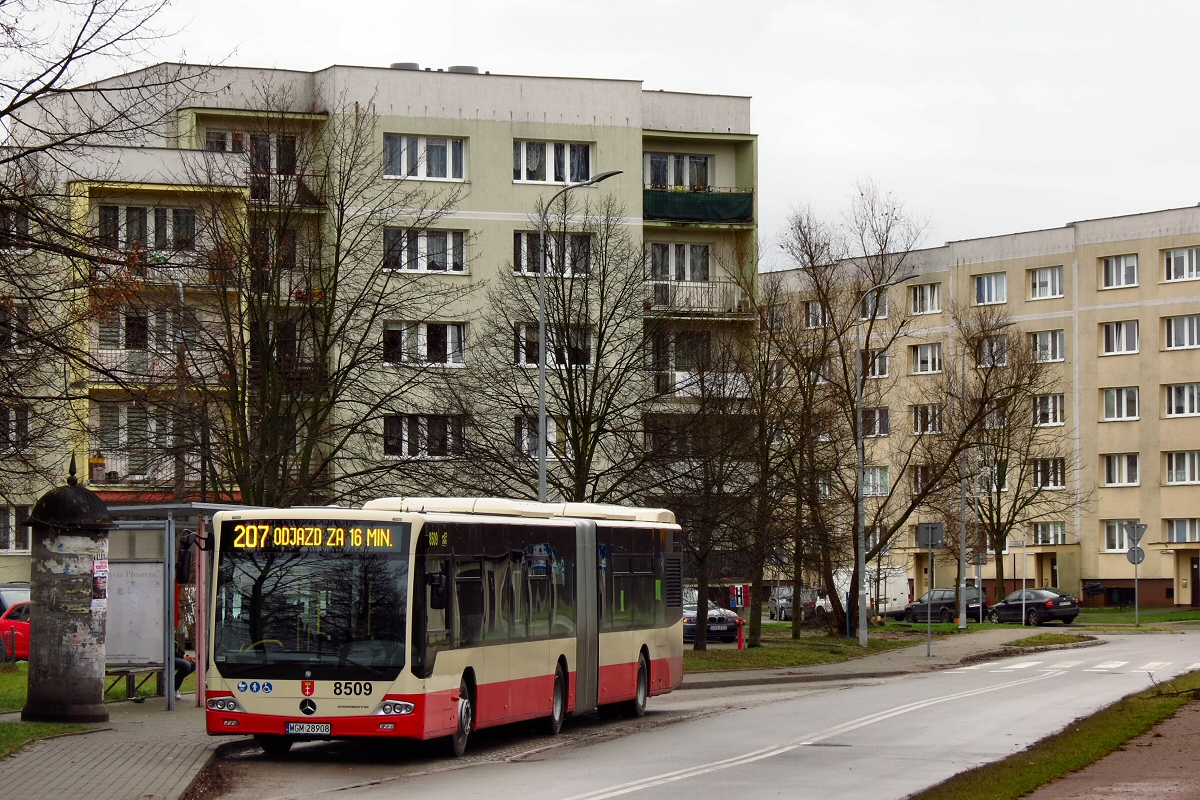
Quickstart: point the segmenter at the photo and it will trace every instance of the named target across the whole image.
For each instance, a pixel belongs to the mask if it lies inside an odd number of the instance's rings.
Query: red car
[[[8,660],[28,660],[29,656],[30,632],[30,602],[12,604],[0,617],[0,643]]]

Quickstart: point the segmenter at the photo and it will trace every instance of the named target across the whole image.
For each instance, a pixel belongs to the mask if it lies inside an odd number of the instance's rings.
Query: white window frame
[[[28,305],[22,304],[16,304],[6,307],[0,305],[0,356],[5,353],[17,353],[28,352],[31,346],[30,341],[29,319],[30,309]]]
[[[869,349],[860,350],[860,357],[863,367],[863,379],[880,379],[889,377],[889,361],[887,348]]]
[[[1043,490],[1061,490],[1066,488],[1066,479],[1065,458],[1040,458],[1034,459],[1031,471],[1031,479],[1034,487]]]
[[[1123,553],[1129,549],[1129,543],[1125,529],[1125,524],[1137,524],[1141,521],[1137,519],[1116,519],[1104,521],[1105,528],[1104,535],[1104,552]]]
[[[936,314],[942,312],[941,303],[940,282],[913,285],[910,289],[910,306],[912,315]]]
[[[863,497],[887,497],[890,492],[890,471],[888,466],[864,466],[863,471]]]
[[[806,328],[811,329],[821,329],[827,327],[831,321],[829,311],[821,301],[817,300],[805,301],[805,320]]]
[[[21,548],[17,547],[18,531],[18,525],[23,515],[18,513],[20,509],[24,509],[24,517],[27,517],[30,511],[29,507],[20,507],[4,505],[0,505],[0,554],[7,555],[13,555],[30,554],[31,547],[32,532],[26,523],[24,535],[25,547]]]
[[[1063,278],[1063,266],[1050,266],[1028,270],[1030,281],[1030,291],[1029,300],[1060,298],[1064,296]]]
[[[1102,333],[1101,339],[1103,349],[1102,356],[1136,354],[1140,352],[1139,320],[1124,320],[1101,323]]]
[[[1164,251],[1164,281],[1173,282],[1200,280],[1200,247],[1173,249]]]
[[[1165,484],[1170,485],[1181,485],[1200,484],[1200,450],[1193,450],[1189,451],[1175,451],[1165,453]]]
[[[996,272],[973,276],[975,292],[975,305],[995,305],[1007,303],[1006,280],[1006,272]]]
[[[1047,521],[1033,523],[1031,539],[1034,546],[1043,546],[1066,545],[1066,523],[1059,521]]]
[[[655,241],[646,243],[646,270],[647,280],[659,283],[667,281],[680,282],[707,282],[713,279],[712,243],[674,242]],[[655,246],[665,247],[667,252],[666,277],[654,273],[653,254]],[[557,236],[547,235],[548,240],[553,238],[552,249],[557,247]],[[577,232],[574,236],[587,236]],[[525,236],[532,235],[536,237],[536,232]]]
[[[644,154],[644,183],[647,188],[662,190],[689,191],[703,191],[713,187],[714,158],[711,154],[648,152]],[[693,183],[691,177],[691,162],[693,158],[706,160],[705,170],[708,180],[705,184]],[[652,164],[654,157],[665,157],[667,161],[667,182],[663,184],[654,181]]]
[[[514,423],[515,445],[518,452],[531,459],[538,459],[537,441],[538,437],[538,417],[524,415],[515,418]],[[546,416],[546,440],[555,444],[547,448],[547,461],[553,461],[560,460],[560,452],[564,449],[565,441],[565,436],[561,434],[562,427],[554,416]]]
[[[1101,290],[1135,287],[1138,286],[1138,254],[1125,254],[1127,255],[1112,256],[1101,259]]]
[[[889,409],[886,407],[862,408],[862,422],[863,430],[862,437],[867,438],[873,438],[886,437],[890,435],[890,428]]]
[[[561,330],[555,326],[547,326],[547,343],[544,351],[547,356],[547,368],[561,368],[570,366],[583,367],[592,367],[595,357],[593,332],[585,326],[572,326],[572,330],[584,331],[587,356],[585,362],[573,363],[569,357],[570,350],[562,351],[567,357],[565,361],[560,362],[556,357],[555,341],[557,336],[561,335]],[[516,325],[515,353],[518,367],[536,368],[538,364],[536,360],[529,361],[526,357],[530,342],[536,343],[538,335],[538,324]]]
[[[591,142],[550,141],[522,139],[513,139],[514,171],[513,183],[542,185],[547,184],[560,185],[588,180],[595,175],[595,144]],[[543,149],[543,162],[546,178],[542,179],[527,178],[528,170],[528,157],[531,147],[536,149],[539,144]],[[588,161],[588,170],[586,176],[577,179],[572,171],[572,147],[587,147]],[[562,180],[555,180],[555,171],[556,147],[563,147],[564,159],[564,171]]]
[[[564,269],[558,272],[554,268],[555,264],[565,265],[567,260],[558,258],[560,235],[548,231],[545,238],[548,246],[545,261],[549,275],[566,277],[585,276],[590,275],[594,256],[594,243],[591,234],[579,232],[568,232],[566,240],[568,249],[577,248],[580,242],[586,240],[585,270]],[[540,251],[530,244],[539,242],[539,235],[537,231],[514,231],[513,268],[513,275],[537,276],[540,271],[542,262]]]
[[[942,344],[938,342],[915,345],[911,346],[912,366],[912,375],[938,374],[942,372],[943,364]]]
[[[384,417],[385,433],[388,418],[399,418],[401,430],[401,453],[387,453],[385,444],[384,458],[391,460],[448,460],[462,457],[464,442],[464,419],[459,415],[436,414],[391,414]],[[431,455],[429,451],[429,428],[431,418],[446,419],[448,427],[446,434],[447,440],[447,452],[443,454]],[[413,437],[415,428],[416,438],[414,443]]]
[[[1128,421],[1140,419],[1140,387],[1120,387],[1106,388],[1102,390],[1102,415],[1104,421]]]
[[[1185,315],[1164,317],[1165,339],[1165,347],[1169,350],[1191,349],[1200,348],[1200,313],[1199,314]]]
[[[409,179],[428,181],[461,183],[466,181],[466,139],[461,137],[437,136],[418,134],[398,134],[384,133],[384,161],[382,169],[383,178],[388,180]],[[428,174],[429,163],[428,154],[432,142],[445,147],[445,176]]]
[[[244,153],[245,149],[246,138],[244,132],[213,129],[206,129],[205,134],[204,149],[209,152]],[[223,145],[219,148],[210,147],[210,143],[215,142],[219,136]]]
[[[384,232],[384,271],[438,274],[468,274],[466,248],[467,230],[386,228]],[[446,269],[432,269],[430,237],[439,238],[441,234],[446,236]]]
[[[1200,542],[1200,519],[1194,518],[1165,520],[1167,531],[1167,542],[1173,544],[1195,543]]]
[[[1106,454],[1102,456],[1104,461],[1104,487],[1117,487],[1140,486],[1140,459],[1138,453],[1123,453],[1119,454]]]
[[[881,288],[864,294],[860,299],[859,306],[859,321],[867,321],[873,319],[887,319],[889,311],[889,297],[887,288]]]
[[[146,254],[149,263],[155,263],[153,254],[172,252],[196,252],[198,244],[197,208],[181,206],[125,205],[108,202],[97,202],[96,206],[97,232],[99,232],[100,207],[117,208],[117,251],[132,252],[135,248]],[[145,212],[145,226],[144,237],[139,243],[128,240],[129,209],[138,209]],[[176,242],[176,230],[179,214],[190,214],[192,219],[190,242]]]
[[[942,406],[938,404],[921,404],[912,406],[913,414],[913,435],[929,435],[942,433]]]
[[[1200,383],[1167,384],[1165,394],[1166,406],[1165,417],[1183,417],[1200,416]]]
[[[1009,344],[1008,336],[1004,333],[983,338],[980,345],[976,368],[990,368],[1006,366],[1008,362]]]
[[[1065,332],[1062,328],[1053,330],[1037,331],[1030,334],[1032,348],[1035,361],[1040,363],[1065,362]]]
[[[413,366],[464,367],[467,332],[467,323],[434,321],[430,322],[403,321],[385,323],[385,331],[401,331],[403,343],[400,352],[400,361],[388,360],[385,352],[385,363]],[[445,327],[446,351],[444,360],[428,360],[429,326]]]
[[[1033,427],[1052,427],[1065,425],[1065,398],[1063,394],[1047,394],[1034,396],[1032,400],[1033,408]]]

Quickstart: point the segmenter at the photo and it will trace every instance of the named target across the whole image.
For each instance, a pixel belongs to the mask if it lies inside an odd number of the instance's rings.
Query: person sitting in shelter
[[[174,664],[175,664],[174,689],[176,700],[182,700],[181,689],[183,681],[196,670],[195,658],[186,653],[177,638],[176,642]]]

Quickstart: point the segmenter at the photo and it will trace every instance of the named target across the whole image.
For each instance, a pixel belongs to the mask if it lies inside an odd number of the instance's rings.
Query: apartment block
[[[474,67],[426,68],[398,63],[389,68],[335,66],[313,72],[225,67],[195,67],[199,91],[139,143],[118,142],[79,153],[67,191],[79,200],[82,218],[102,245],[148,265],[117,313],[93,322],[86,334],[94,361],[105,368],[71,376],[84,391],[76,417],[88,422],[63,434],[88,483],[108,503],[144,503],[201,498],[213,466],[203,447],[153,413],[123,401],[125,389],[109,377],[118,371],[169,393],[187,337],[186,313],[201,314],[232,298],[213,264],[214,243],[201,221],[219,200],[236,214],[280,214],[274,203],[302,207],[305,193],[320,177],[303,174],[306,139],[333,112],[371,115],[380,159],[370,180],[380,188],[398,180],[454,201],[418,230],[390,229],[360,247],[376,250],[387,268],[408,279],[464,288],[487,286],[505,273],[526,271],[538,252],[536,209],[560,188],[613,170],[621,173],[599,185],[572,191],[581,201],[615,195],[630,235],[646,252],[645,291],[638,308],[663,341],[653,368],[671,384],[702,348],[695,341],[749,320],[747,295],[755,286],[757,217],[757,149],[748,98],[645,90],[640,81],[489,74]],[[435,317],[388,319],[377,333],[384,363],[375,377],[385,382],[405,369],[471,367],[485,315],[486,292],[477,290],[439,308]],[[462,428],[428,397],[410,413],[375,412],[357,422],[377,440],[370,456],[403,467],[403,459],[451,456]],[[250,250],[264,254],[263,275],[296,267],[298,244],[336,223],[315,203],[297,213],[294,228],[266,234]],[[20,526],[24,506],[0,507],[0,580],[28,577],[28,537]],[[290,354],[297,382],[305,377],[304,347],[297,343]],[[211,166],[230,162],[216,181]],[[226,368],[215,362],[206,368],[216,376]],[[276,133],[258,133],[268,121]]]

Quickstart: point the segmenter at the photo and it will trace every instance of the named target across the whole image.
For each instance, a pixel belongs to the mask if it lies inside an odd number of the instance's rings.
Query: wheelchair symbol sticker
[[[273,685],[269,682],[264,682],[262,686],[262,692],[267,695],[273,691]]]

